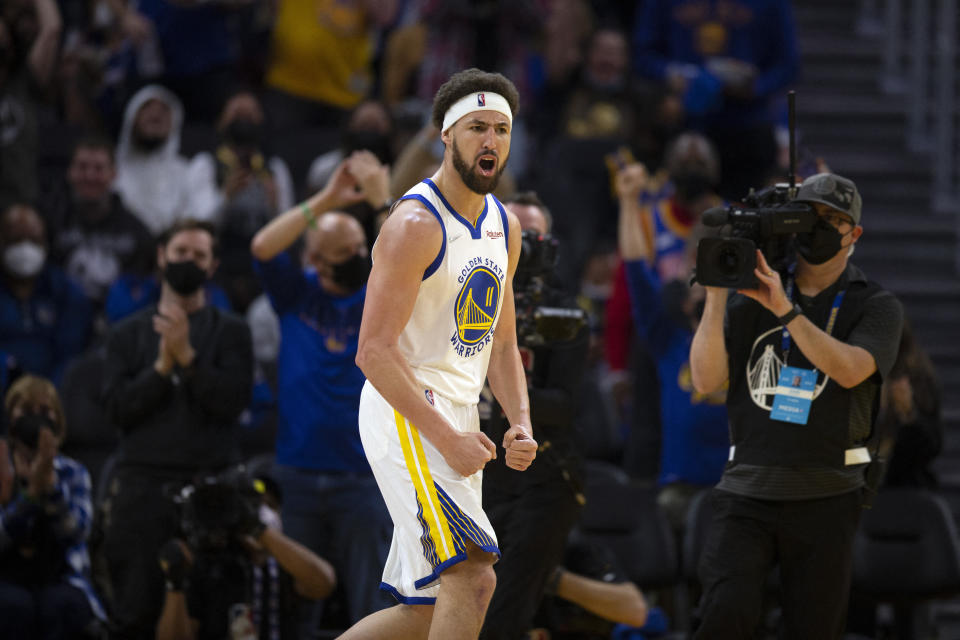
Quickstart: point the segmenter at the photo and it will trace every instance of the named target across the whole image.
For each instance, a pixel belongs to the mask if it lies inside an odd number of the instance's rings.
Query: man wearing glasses
[[[872,457],[865,444],[873,426],[881,383],[895,361],[902,321],[902,308],[894,296],[866,278],[848,259],[861,235],[861,198],[852,180],[823,172],[804,180],[795,199],[809,203],[820,216],[813,231],[796,236],[797,258],[794,266],[778,274],[757,251],[757,288],[730,293],[725,289],[708,286],[704,313],[692,343],[690,358],[694,386],[702,393],[713,392],[729,380],[728,407],[731,446],[728,465],[712,495],[713,519],[699,568],[703,592],[700,626],[694,638],[753,638],[762,618],[764,593],[771,568],[780,566],[782,639],[838,638],[843,634],[851,574],[852,545],[866,488],[865,471]]]

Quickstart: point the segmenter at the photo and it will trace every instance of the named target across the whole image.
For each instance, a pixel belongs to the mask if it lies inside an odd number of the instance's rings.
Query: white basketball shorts
[[[439,587],[439,575],[447,568],[466,559],[466,540],[485,550],[500,555],[495,534],[481,504],[482,471],[466,478],[450,467],[436,448],[408,421],[391,407],[368,381],[362,389],[359,413],[360,435],[366,455],[394,523],[394,533],[380,588],[392,594],[399,602],[407,604],[434,604]],[[476,406],[455,404],[427,390],[427,397],[452,426],[464,432],[479,431],[479,420]]]

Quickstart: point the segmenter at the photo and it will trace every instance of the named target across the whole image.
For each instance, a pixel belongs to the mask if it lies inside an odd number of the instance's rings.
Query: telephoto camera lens
[[[755,288],[757,284],[753,271],[756,266],[756,246],[753,241],[743,238],[732,238],[715,237],[702,239],[698,245],[696,271],[696,280],[703,285],[732,288]]]

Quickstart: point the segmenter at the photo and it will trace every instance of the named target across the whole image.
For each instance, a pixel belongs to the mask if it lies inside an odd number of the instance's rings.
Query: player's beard
[[[506,166],[506,161],[501,159],[499,154],[493,153],[489,155],[496,155],[499,168],[494,174],[488,177],[479,174],[478,169],[479,160],[475,159],[469,168],[462,156],[454,138],[452,141],[453,165],[467,188],[478,194],[485,195],[494,191]]]

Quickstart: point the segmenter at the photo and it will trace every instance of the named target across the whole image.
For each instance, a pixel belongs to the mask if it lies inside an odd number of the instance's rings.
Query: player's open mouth
[[[481,174],[488,177],[493,175],[496,165],[496,158],[492,156],[484,156],[479,159],[478,165]]]

